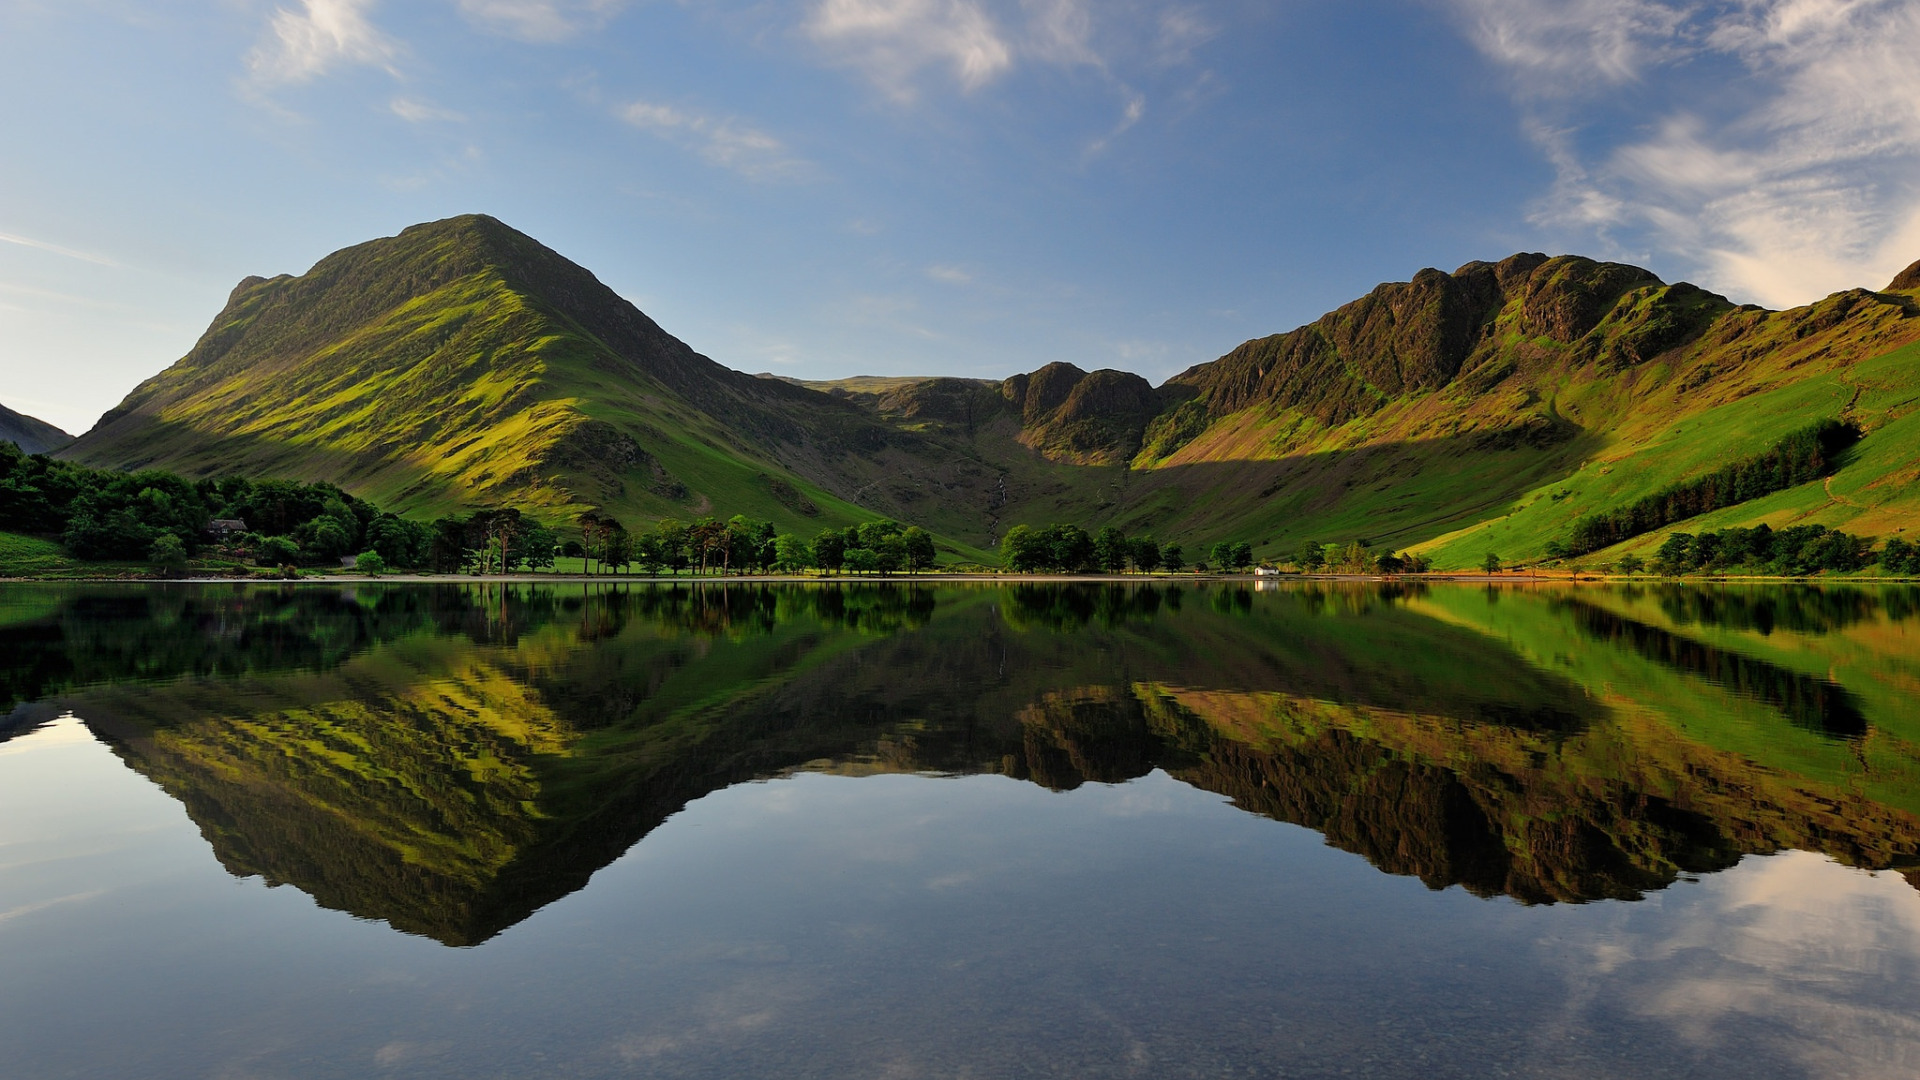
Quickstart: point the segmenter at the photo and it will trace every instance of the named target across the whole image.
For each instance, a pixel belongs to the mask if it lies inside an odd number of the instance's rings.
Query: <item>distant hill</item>
[[[48,453],[59,449],[74,441],[74,437],[59,428],[33,417],[22,414],[0,405],[0,442],[12,442],[29,454]]]
[[[138,388],[62,454],[98,466],[325,479],[409,514],[511,504],[557,523],[594,508],[634,521],[744,512],[801,533],[881,515],[928,526],[960,557],[982,559],[1012,523],[1112,524],[1198,549],[1222,539],[1252,541],[1261,557],[1282,557],[1307,539],[1423,549],[1443,567],[1474,565],[1490,550],[1511,561],[1536,557],[1578,521],[1758,452],[1815,420],[1843,419],[1866,434],[1831,477],[1711,514],[1709,524],[1814,522],[1883,536],[1920,523],[1920,264],[1880,291],[1852,290],[1789,312],[1768,312],[1622,264],[1530,253],[1390,283],[1304,327],[1248,342],[1155,388],[1135,374],[1056,363],[1002,380],[872,377],[813,383],[737,372],[696,353],[577,265],[490,217],[468,216],[423,225],[328,256],[302,276],[244,280],[191,353]],[[1595,559],[1658,543],[1651,534]]]

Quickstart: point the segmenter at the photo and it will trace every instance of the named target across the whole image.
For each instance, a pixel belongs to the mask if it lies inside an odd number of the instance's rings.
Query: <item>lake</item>
[[[1920,596],[1915,587],[1334,585],[574,585],[0,585],[0,1075],[39,1078],[461,1077],[1911,1077],[1920,1073]]]

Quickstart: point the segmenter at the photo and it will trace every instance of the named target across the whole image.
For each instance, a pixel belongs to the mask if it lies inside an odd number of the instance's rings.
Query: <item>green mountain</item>
[[[0,442],[11,442],[30,455],[55,451],[73,442],[73,436],[52,425],[33,417],[22,414],[0,405]]]
[[[1388,284],[1303,328],[1248,342],[1155,388],[1134,374],[1057,363],[1003,380],[864,378],[812,383],[738,373],[695,353],[575,264],[489,217],[469,216],[424,225],[328,256],[303,276],[246,280],[189,355],[142,386],[64,453],[87,464],[324,479],[408,514],[510,504],[557,522],[593,507],[633,520],[747,512],[799,533],[883,515],[928,526],[959,556],[981,559],[1012,523],[1113,524],[1197,548],[1222,539],[1251,540],[1262,557],[1284,556],[1309,539],[1426,550],[1441,567],[1475,565],[1489,549],[1512,561],[1538,556],[1578,521],[1758,453],[1817,420],[1840,420],[1865,434],[1830,476],[1714,513],[1708,526],[1815,523],[1883,536],[1920,523],[1920,263],[1879,292],[1852,290],[1788,312],[1767,312],[1622,264],[1528,253]],[[1657,533],[1594,557],[1657,545]]]
[[[733,371],[695,353],[577,265],[489,217],[469,216],[427,224],[328,256],[304,275],[246,279],[188,356],[140,386],[65,453],[84,464],[121,468],[161,467],[197,477],[229,472],[333,482],[391,508],[418,514],[509,504],[558,522],[593,507],[633,518],[745,512],[800,531],[903,511],[878,481],[948,466],[923,439],[901,438],[860,410],[828,395]]]

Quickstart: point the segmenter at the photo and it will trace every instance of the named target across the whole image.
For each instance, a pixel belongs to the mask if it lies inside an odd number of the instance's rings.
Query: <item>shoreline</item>
[[[1910,584],[1920,579],[1909,577],[1733,576],[1675,577],[1608,575],[1573,573],[1439,573],[1395,575],[1163,573],[1147,574],[1056,574],[936,573],[869,575],[607,575],[526,573],[477,575],[406,573],[380,574],[318,573],[291,578],[229,576],[0,577],[0,584],[298,585],[381,584],[808,584],[942,584],[1104,583],[1115,584],[1243,583],[1268,584],[1320,582],[1345,583],[1426,583],[1515,585],[1662,584],[1836,584],[1877,585]]]

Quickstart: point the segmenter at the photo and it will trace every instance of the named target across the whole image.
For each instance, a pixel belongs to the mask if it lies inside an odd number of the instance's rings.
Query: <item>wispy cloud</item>
[[[548,43],[567,40],[583,32],[599,28],[626,6],[626,0],[458,0],[460,9],[471,20],[488,29],[527,41]]]
[[[300,10],[278,8],[271,18],[267,34],[246,59],[252,82],[261,87],[308,82],[343,63],[391,67],[399,46],[373,26],[367,16],[374,0],[303,0]]]
[[[736,119],[715,117],[663,104],[637,101],[620,108],[619,117],[634,127],[693,148],[707,163],[734,171],[752,180],[803,179],[811,170],[810,164],[792,153],[780,139]]]
[[[87,252],[31,238],[8,233],[0,232],[0,242],[16,245],[46,252],[67,258],[109,267],[121,267],[120,263],[108,257]]]
[[[805,32],[842,62],[862,70],[881,89],[899,101],[916,97],[915,81],[925,68],[946,67],[964,90],[977,89],[1012,67],[1014,50],[994,18],[975,0],[821,0],[805,24]]]
[[[459,113],[420,99],[403,97],[396,97],[389,102],[388,109],[394,115],[410,123],[451,122],[465,121],[465,117]]]
[[[933,265],[926,268],[925,273],[930,279],[947,284],[958,285],[967,285],[973,282],[973,276],[961,267],[950,265]]]
[[[1135,80],[1193,62],[1195,50],[1218,34],[1218,28],[1192,4],[1144,0],[1119,0],[1099,5],[1090,0],[813,0],[800,30],[829,62],[858,73],[898,105],[911,105],[943,85],[968,95],[1005,78],[1025,66],[1088,71],[1119,99],[1118,116],[1112,128],[1084,144],[1086,156],[1098,155],[1147,115],[1147,96],[1136,89]]]
[[[1776,305],[1802,303],[1843,287],[1879,285],[1920,254],[1920,63],[1920,9],[1907,0],[1744,0],[1740,3],[1583,0],[1454,0],[1476,45],[1511,72],[1527,131],[1557,170],[1556,186],[1536,211],[1537,222],[1583,229],[1614,243],[1640,242],[1690,263],[1714,287]],[[1665,103],[1632,125],[1636,138],[1606,142],[1601,134],[1619,88],[1630,84]],[[1694,68],[1724,65],[1744,92],[1701,96],[1684,92]]]

